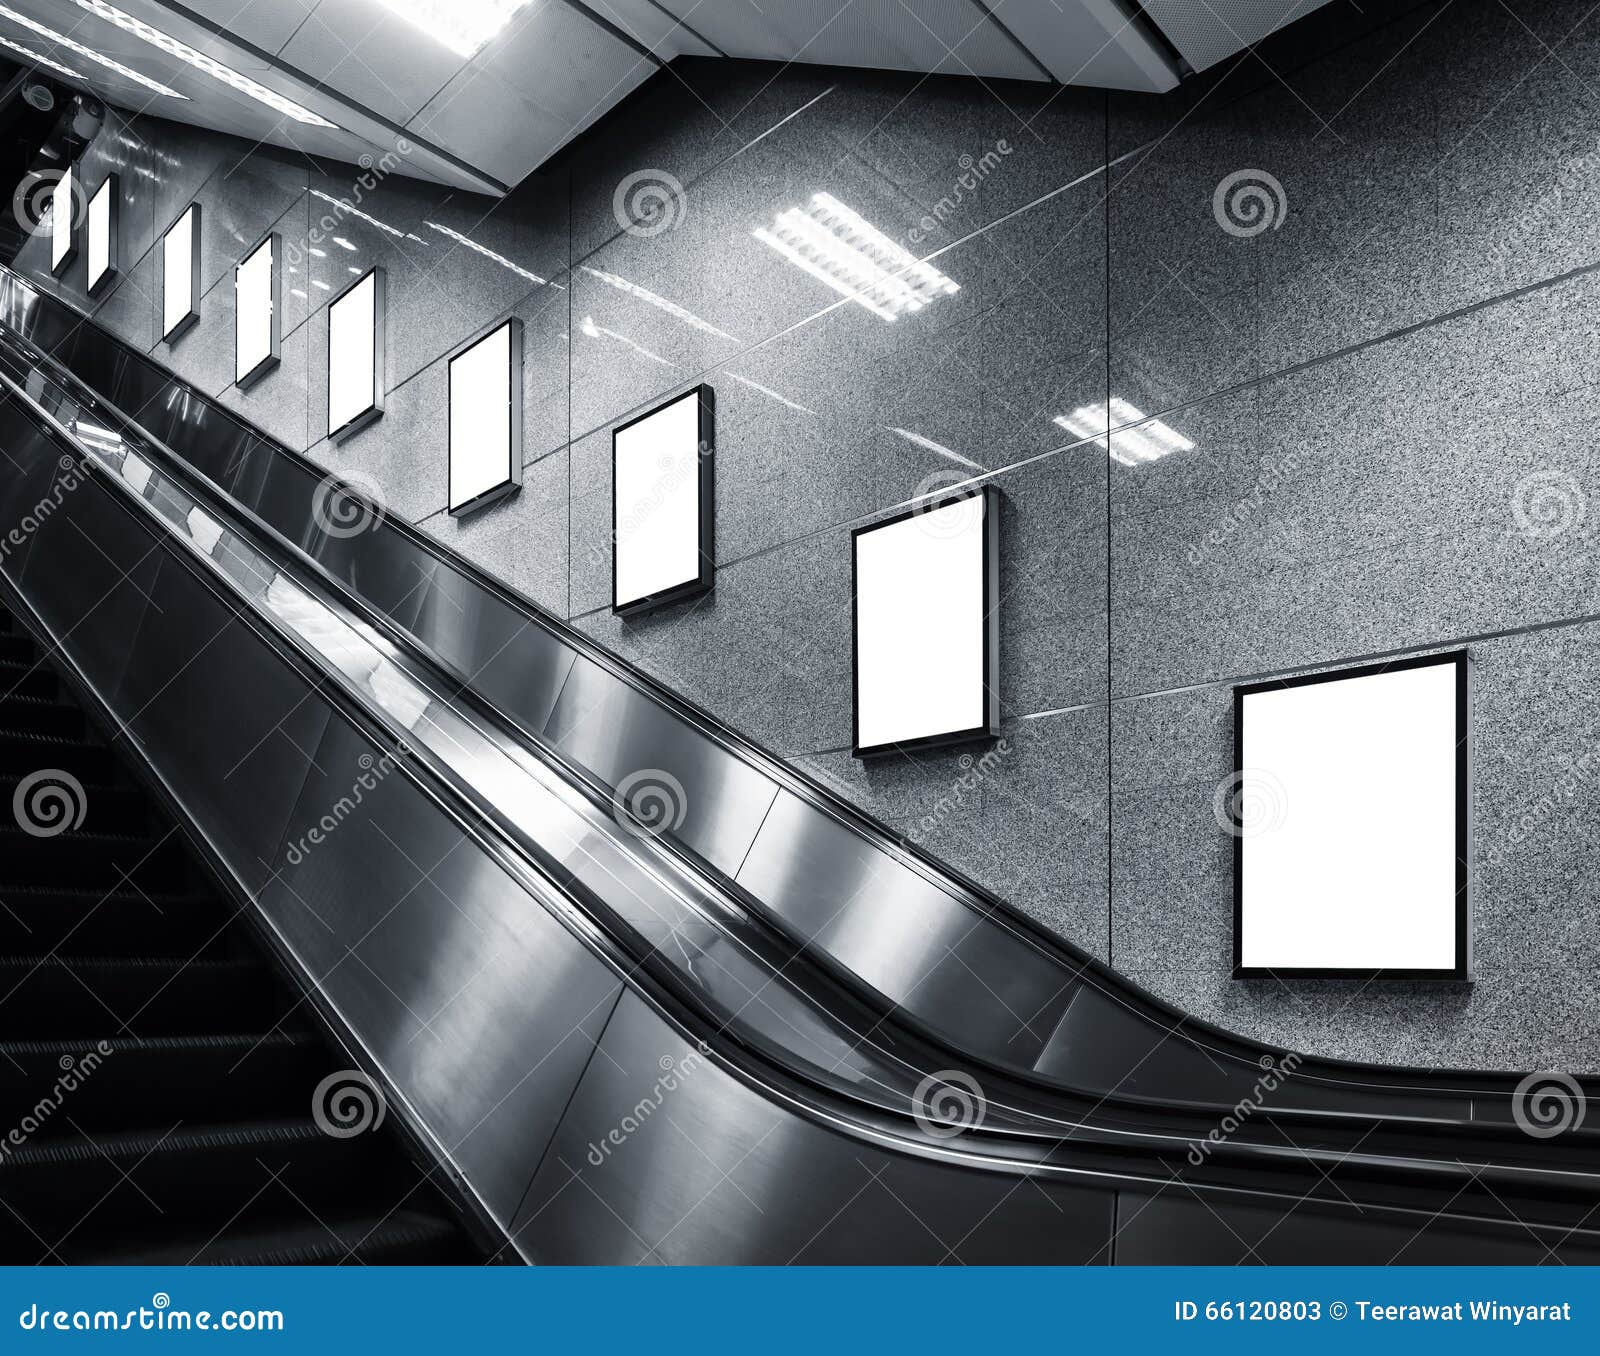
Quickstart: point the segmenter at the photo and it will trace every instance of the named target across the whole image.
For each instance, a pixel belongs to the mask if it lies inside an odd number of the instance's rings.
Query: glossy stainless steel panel
[[[1109,1261],[1113,1192],[984,1171],[883,1151],[774,1104],[725,1072],[631,993],[623,996],[515,1222],[515,1236],[531,1260],[547,1264],[693,1263],[723,1265],[1000,1263],[1079,1264]]]
[[[873,988],[970,1050],[1014,1064],[1031,1066],[1055,1028],[1072,994],[1075,978],[1024,939],[997,925],[988,925],[932,881],[882,853],[815,808],[786,791],[779,794],[737,879],[800,935],[813,941]]]
[[[715,867],[731,876],[738,871],[777,791],[771,780],[634,687],[587,658],[578,656],[545,731],[549,743],[609,787],[661,798],[651,810],[663,807],[675,836]]]
[[[179,561],[165,560],[151,594],[161,601],[147,609],[130,651],[118,713],[147,758],[170,775],[192,819],[221,850],[252,892],[263,885],[329,713],[325,703],[308,701],[305,679],[265,652],[244,622]]]
[[[328,727],[261,903],[303,962],[499,1217],[509,1221],[618,995],[620,982],[387,760],[381,749],[341,724]]]

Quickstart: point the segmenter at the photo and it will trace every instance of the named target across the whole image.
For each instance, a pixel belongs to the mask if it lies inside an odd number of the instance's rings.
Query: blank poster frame
[[[169,344],[174,343],[200,320],[202,277],[201,244],[202,238],[202,205],[197,201],[189,204],[162,236],[162,301],[164,322],[168,280],[166,276],[167,262],[167,240],[174,232],[184,229],[185,220],[189,222],[190,243],[189,260],[189,310],[172,324],[162,335],[162,341]]]
[[[1244,702],[1249,695],[1442,665],[1455,665],[1455,850],[1456,856],[1454,965],[1448,969],[1303,967],[1247,967],[1242,963],[1245,837],[1235,833],[1233,848],[1234,900],[1233,935],[1233,978],[1244,979],[1264,977],[1355,980],[1471,982],[1471,919],[1469,859],[1471,842],[1470,655],[1465,649],[1407,659],[1363,665],[1300,677],[1233,687],[1234,743],[1234,786],[1239,786],[1244,772]]]
[[[74,186],[77,182],[78,168],[73,164],[64,171],[51,190],[51,260],[50,271],[52,276],[59,279],[69,270],[79,254],[79,238],[78,223],[72,210]],[[55,244],[60,228],[59,214],[64,194],[66,207],[67,235],[65,250],[58,258],[55,252]]]
[[[999,734],[999,523],[1002,499],[997,488],[987,484],[978,489],[954,493],[855,529],[851,535],[852,625],[852,695],[853,757],[865,759],[992,738]],[[981,496],[984,502],[984,529],[981,594],[983,602],[982,636],[985,701],[984,723],[971,728],[868,746],[861,745],[860,717],[859,572],[857,538],[922,514],[930,513],[954,503]]]
[[[453,350],[446,358],[447,403],[446,407],[447,489],[453,482],[453,462],[454,458],[452,408],[454,397],[453,371],[455,362],[504,329],[509,328],[509,384],[510,418],[508,422],[507,479],[459,504],[451,503],[447,509],[448,516],[466,517],[516,492],[521,489],[524,433],[523,424],[523,323],[520,318],[512,317],[490,324]]]
[[[87,295],[93,299],[113,286],[120,274],[120,176],[114,171],[109,173],[89,201],[85,215],[86,251],[91,275],[87,279]],[[94,225],[96,205],[103,197],[107,197],[107,217],[106,266],[98,277],[92,276],[94,257]]]
[[[335,443],[341,442],[379,418],[384,414],[387,315],[386,308],[386,270],[381,266],[374,266],[352,282],[330,301],[327,309],[328,325],[327,380],[329,439]],[[373,320],[372,353],[373,387],[369,406],[336,428],[332,427],[333,380],[333,319],[336,307],[370,279],[373,283]]]
[[[282,328],[282,238],[278,232],[267,232],[234,266],[235,315],[234,319],[235,383],[240,389],[248,389],[276,368],[281,360]],[[248,371],[241,374],[238,370],[240,317],[238,313],[238,274],[264,249],[271,249],[271,266],[269,280],[268,353]]]
[[[714,585],[715,548],[714,543],[714,440],[715,402],[713,388],[700,384],[613,428],[611,493],[613,614],[624,617],[632,616],[680,602],[711,590]],[[622,545],[617,520],[617,438],[625,431],[689,399],[698,400],[697,437],[698,469],[698,573],[692,577],[648,595],[621,603],[617,601],[618,553]]]

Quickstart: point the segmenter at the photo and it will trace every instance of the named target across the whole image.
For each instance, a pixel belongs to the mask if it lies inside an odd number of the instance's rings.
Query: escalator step
[[[229,906],[205,893],[146,893],[136,890],[97,891],[66,888],[0,886],[0,954],[46,954],[64,948],[73,953],[89,955],[140,954],[188,956],[217,950],[231,938]],[[0,789],[0,806],[7,804]]]
[[[81,1265],[113,1265],[134,1262],[146,1265],[250,1265],[259,1266],[365,1264],[450,1264],[474,1260],[452,1222],[438,1216],[408,1210],[351,1217],[337,1214],[309,1220],[225,1231],[221,1237],[197,1236],[171,1240],[154,1247],[142,1243],[129,1254],[94,1252],[80,1255],[69,1243],[60,1260]]]
[[[183,839],[172,829],[157,835],[128,835],[84,832],[81,828],[44,838],[15,827],[10,807],[0,807],[0,888],[35,885],[111,891],[128,888],[130,882],[145,891],[182,892],[191,879],[191,865],[185,853]]]
[[[333,1202],[353,1211],[387,1210],[403,1199],[408,1168],[377,1136],[335,1139],[307,1118],[187,1127],[175,1119],[162,1128],[100,1135],[73,1133],[57,1138],[31,1140],[0,1153],[0,1261],[39,1253],[39,1240],[55,1248],[64,1226],[76,1234],[93,1221],[92,1235],[144,1244],[176,1230],[199,1237],[266,1219],[313,1219]]]
[[[65,739],[82,739],[85,731],[84,718],[80,709],[69,703],[13,694],[0,696],[0,728],[54,736]]]
[[[83,802],[85,813],[80,827],[84,832],[129,835],[147,834],[151,826],[148,797],[134,787],[84,781],[78,778],[84,793]],[[15,799],[27,773],[0,772],[0,817],[9,816],[15,818]],[[4,866],[0,864],[0,880],[5,876]]]
[[[9,660],[15,662],[31,663],[39,653],[37,645],[29,635],[14,632],[9,634],[0,635],[0,660]]]
[[[84,784],[125,784],[127,779],[114,753],[104,746],[73,740],[44,736],[32,731],[10,728],[0,719],[0,767],[20,777],[36,770],[57,769],[67,772]],[[9,817],[11,807],[4,806],[0,808],[0,818]]]
[[[44,1110],[40,1133],[47,1135],[55,1128],[73,1128],[95,1136],[138,1125],[202,1124],[208,1120],[242,1122],[254,1119],[289,1119],[307,1114],[317,1085],[329,1071],[329,1056],[313,1032],[295,1032],[92,1041],[19,1041],[0,1044],[0,1121],[11,1127]],[[63,1114],[60,1127],[54,1127],[51,1118],[58,1107]]]
[[[0,1041],[37,1038],[43,1033],[57,1039],[96,1039],[130,1035],[145,1037],[201,1034],[232,1029],[271,1030],[295,1007],[294,1001],[276,989],[263,967],[253,961],[29,956],[0,958]]]
[[[47,699],[56,699],[60,692],[60,680],[51,669],[40,664],[9,661],[0,661],[0,695],[12,694]]]

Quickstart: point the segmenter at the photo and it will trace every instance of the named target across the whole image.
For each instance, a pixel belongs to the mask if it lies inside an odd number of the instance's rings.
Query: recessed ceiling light
[[[52,70],[66,77],[77,80],[86,79],[81,74],[5,37],[0,36],[0,45],[9,50],[23,57],[37,66]]]
[[[44,38],[51,43],[64,48],[87,60],[98,64],[152,92],[165,96],[183,99],[187,97],[177,91],[85,46],[45,25],[4,5],[0,5],[0,15]]]
[[[300,123],[332,129],[336,125],[292,100],[237,72],[180,41],[102,0],[74,0],[78,7],[105,20],[247,96]]]
[[[959,285],[929,263],[923,262],[830,194],[816,192],[805,209],[791,208],[780,214],[772,228],[757,228],[752,234],[788,261],[885,320],[892,321],[905,313],[919,311],[939,297],[959,292]]]
[[[1119,426],[1109,434],[1109,453],[1112,459],[1125,466],[1133,466],[1158,460],[1174,452],[1194,450],[1195,443],[1158,419],[1149,418],[1121,397],[1113,397],[1109,404],[1098,403],[1081,407],[1069,415],[1055,417],[1053,421],[1076,436],[1085,439],[1106,437],[1109,425],[1114,422]]]
[[[507,25],[517,12],[524,8],[531,0],[379,0],[385,7],[461,57],[470,58]]]

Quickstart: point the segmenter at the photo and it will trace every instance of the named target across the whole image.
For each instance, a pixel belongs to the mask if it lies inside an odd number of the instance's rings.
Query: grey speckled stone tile
[[[308,327],[302,327],[282,339],[280,364],[246,390],[231,382],[220,391],[221,403],[238,412],[243,418],[292,449],[303,450],[308,444],[310,339]]]
[[[1233,938],[1233,891],[1231,874],[1210,873],[1115,878],[1112,907],[1113,961],[1122,970],[1197,968],[1226,975],[1231,969]]]

